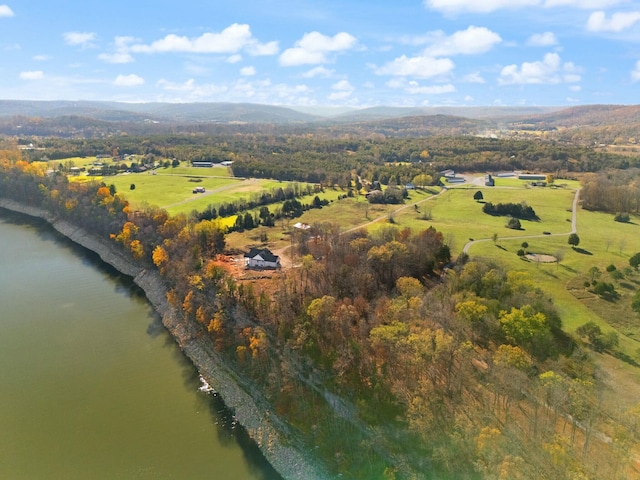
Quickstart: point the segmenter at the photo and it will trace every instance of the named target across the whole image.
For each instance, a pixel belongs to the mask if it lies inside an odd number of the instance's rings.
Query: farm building
[[[213,160],[205,160],[201,161],[192,161],[191,163],[193,167],[209,168],[213,167],[214,163]]]
[[[277,269],[281,268],[281,265],[279,256],[275,255],[268,249],[262,249],[252,248],[249,252],[244,255],[246,268],[251,269]]]
[[[466,180],[462,177],[450,176],[452,177],[447,176],[445,179],[447,183],[464,183],[465,181]]]
[[[536,181],[542,181],[546,180],[546,175],[542,174],[521,174],[517,176],[519,180]]]

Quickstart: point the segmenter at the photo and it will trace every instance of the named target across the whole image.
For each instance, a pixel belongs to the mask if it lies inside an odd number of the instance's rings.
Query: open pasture
[[[177,175],[153,175],[149,173],[139,173],[135,174],[123,174],[111,177],[103,177],[99,179],[108,185],[113,184],[118,192],[122,193],[134,207],[138,208],[145,204],[158,206],[169,210],[170,207],[179,205],[184,208],[171,213],[178,213],[178,211],[184,211],[185,207],[189,211],[197,207],[203,198],[208,200],[205,204],[210,203],[215,192],[233,188],[242,184],[241,180],[221,178],[200,177],[196,178]],[[197,187],[205,187],[205,193],[194,194],[193,189]]]
[[[421,229],[432,226],[450,237],[452,253],[457,254],[470,239],[492,238],[495,233],[498,237],[539,235],[544,232],[561,233],[571,231],[571,209],[575,192],[575,188],[527,188],[520,183],[519,187],[479,187],[470,185],[448,189],[444,194],[419,203],[416,208],[403,210],[393,217],[397,225]],[[506,227],[508,219],[503,216],[492,216],[482,212],[483,202],[500,203],[518,203],[525,202],[534,209],[540,220],[521,220],[522,230],[514,230]],[[478,202],[473,199],[474,195],[478,190],[482,191],[484,199]]]
[[[223,167],[210,168],[170,167],[142,173],[125,173],[114,176],[102,177],[92,177],[86,176],[70,177],[72,181],[99,181],[116,187],[116,191],[124,195],[134,208],[140,208],[146,205],[153,205],[166,209],[170,214],[187,213],[204,210],[208,207],[243,200],[251,200],[254,196],[280,188],[285,189],[296,184],[305,185],[299,182],[287,182],[253,178],[247,179],[224,176],[206,175]],[[334,200],[342,193],[336,190],[329,189],[318,194],[321,199]],[[192,193],[196,187],[204,187],[205,193]],[[268,207],[273,211],[282,204],[273,204]],[[301,202],[310,203],[313,197],[305,197]]]
[[[300,218],[280,220],[275,227],[235,233],[228,237],[229,245],[239,248],[256,243],[261,231],[267,233],[269,246],[278,249],[289,246],[291,225],[297,221],[313,224],[332,223],[344,231],[362,226],[372,231],[391,223],[399,228],[424,229],[432,226],[444,234],[454,256],[458,255],[469,240],[486,240],[472,246],[468,254],[493,258],[513,270],[525,270],[531,274],[536,284],[553,296],[567,329],[571,331],[588,321],[595,321],[605,330],[616,329],[620,335],[620,350],[633,358],[640,344],[640,323],[637,329],[634,322],[625,322],[624,326],[608,318],[610,312],[634,316],[625,306],[632,291],[626,291],[622,281],[614,283],[622,298],[616,305],[604,305],[602,300],[579,290],[590,269],[595,266],[604,272],[609,264],[621,269],[627,266],[629,257],[640,249],[640,220],[636,218],[626,224],[615,222],[611,214],[578,210],[578,234],[581,242],[575,250],[568,243],[568,235],[571,230],[572,205],[578,182],[558,181],[557,187],[532,187],[527,182],[512,178],[497,178],[495,188],[466,184],[450,186],[444,192],[416,190],[410,191],[404,205],[369,204],[363,195],[338,200],[346,191],[328,188],[317,196],[332,202],[323,208],[308,210]],[[123,174],[113,177],[87,177],[116,187],[136,207],[155,205],[166,209],[172,214],[202,211],[211,205],[250,199],[261,192],[290,185],[276,180],[244,179],[209,174],[222,168],[159,168],[153,173]],[[488,215],[482,212],[483,202],[502,203],[525,203],[534,209],[540,220],[521,220],[522,230],[506,229],[507,217]],[[552,255],[560,258],[557,263],[544,264],[524,259],[517,255],[525,240],[528,244],[526,252]],[[481,202],[473,199],[478,189],[483,195]],[[204,193],[192,193],[196,186],[206,188]],[[282,204],[273,204],[268,207],[274,213]],[[310,203],[312,197],[304,197],[302,203]],[[234,222],[236,217],[228,217],[229,224]]]

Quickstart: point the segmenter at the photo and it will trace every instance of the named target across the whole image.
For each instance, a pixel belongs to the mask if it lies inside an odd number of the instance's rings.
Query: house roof
[[[271,262],[275,262],[279,261],[279,256],[273,254],[269,249],[264,249],[252,248],[249,252],[244,255],[245,258],[255,258],[259,255],[264,261]]]

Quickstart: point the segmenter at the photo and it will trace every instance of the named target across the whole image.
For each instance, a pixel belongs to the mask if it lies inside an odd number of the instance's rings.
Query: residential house
[[[251,269],[280,269],[281,265],[279,256],[275,255],[268,249],[251,248],[249,252],[244,255],[246,268]]]

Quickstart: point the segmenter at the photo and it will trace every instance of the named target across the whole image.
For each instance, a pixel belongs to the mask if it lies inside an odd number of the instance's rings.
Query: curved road
[[[394,215],[401,211],[429,201],[447,192],[448,188],[444,186],[441,191],[436,194],[429,197],[413,203],[405,205],[391,212],[367,222],[348,229],[340,233],[341,235],[361,229],[388,218],[390,215]],[[570,232],[564,233],[559,233],[547,235],[542,234],[534,235],[519,236],[499,237],[503,240],[518,239],[540,238],[552,236],[567,236],[573,233],[577,233],[577,208],[579,199],[580,187],[575,192],[572,208],[572,227]],[[463,249],[463,253],[468,253],[469,248],[474,244],[492,240],[492,238],[487,238],[470,241],[466,243]],[[286,252],[290,247],[289,245],[278,250],[278,254],[282,257],[286,256]]]
[[[547,235],[541,234],[536,235],[516,236],[500,237],[501,240],[523,239],[538,238],[543,238],[551,236],[567,236],[573,233],[577,233],[577,208],[579,199],[580,189],[579,187],[575,192],[572,208],[572,227],[570,232],[563,233],[559,233]],[[469,248],[476,243],[490,241],[493,239],[491,238],[486,238],[484,239],[474,240],[466,243],[463,249],[463,253],[468,253]]]
[[[431,200],[443,194],[448,190],[446,186],[443,186],[441,191],[436,194],[424,199],[418,201],[413,203],[404,205],[393,211],[381,216],[374,219],[366,223],[358,225],[341,232],[341,234],[349,233],[357,230],[365,228],[371,225],[380,221],[388,218],[408,208],[413,207]]]

